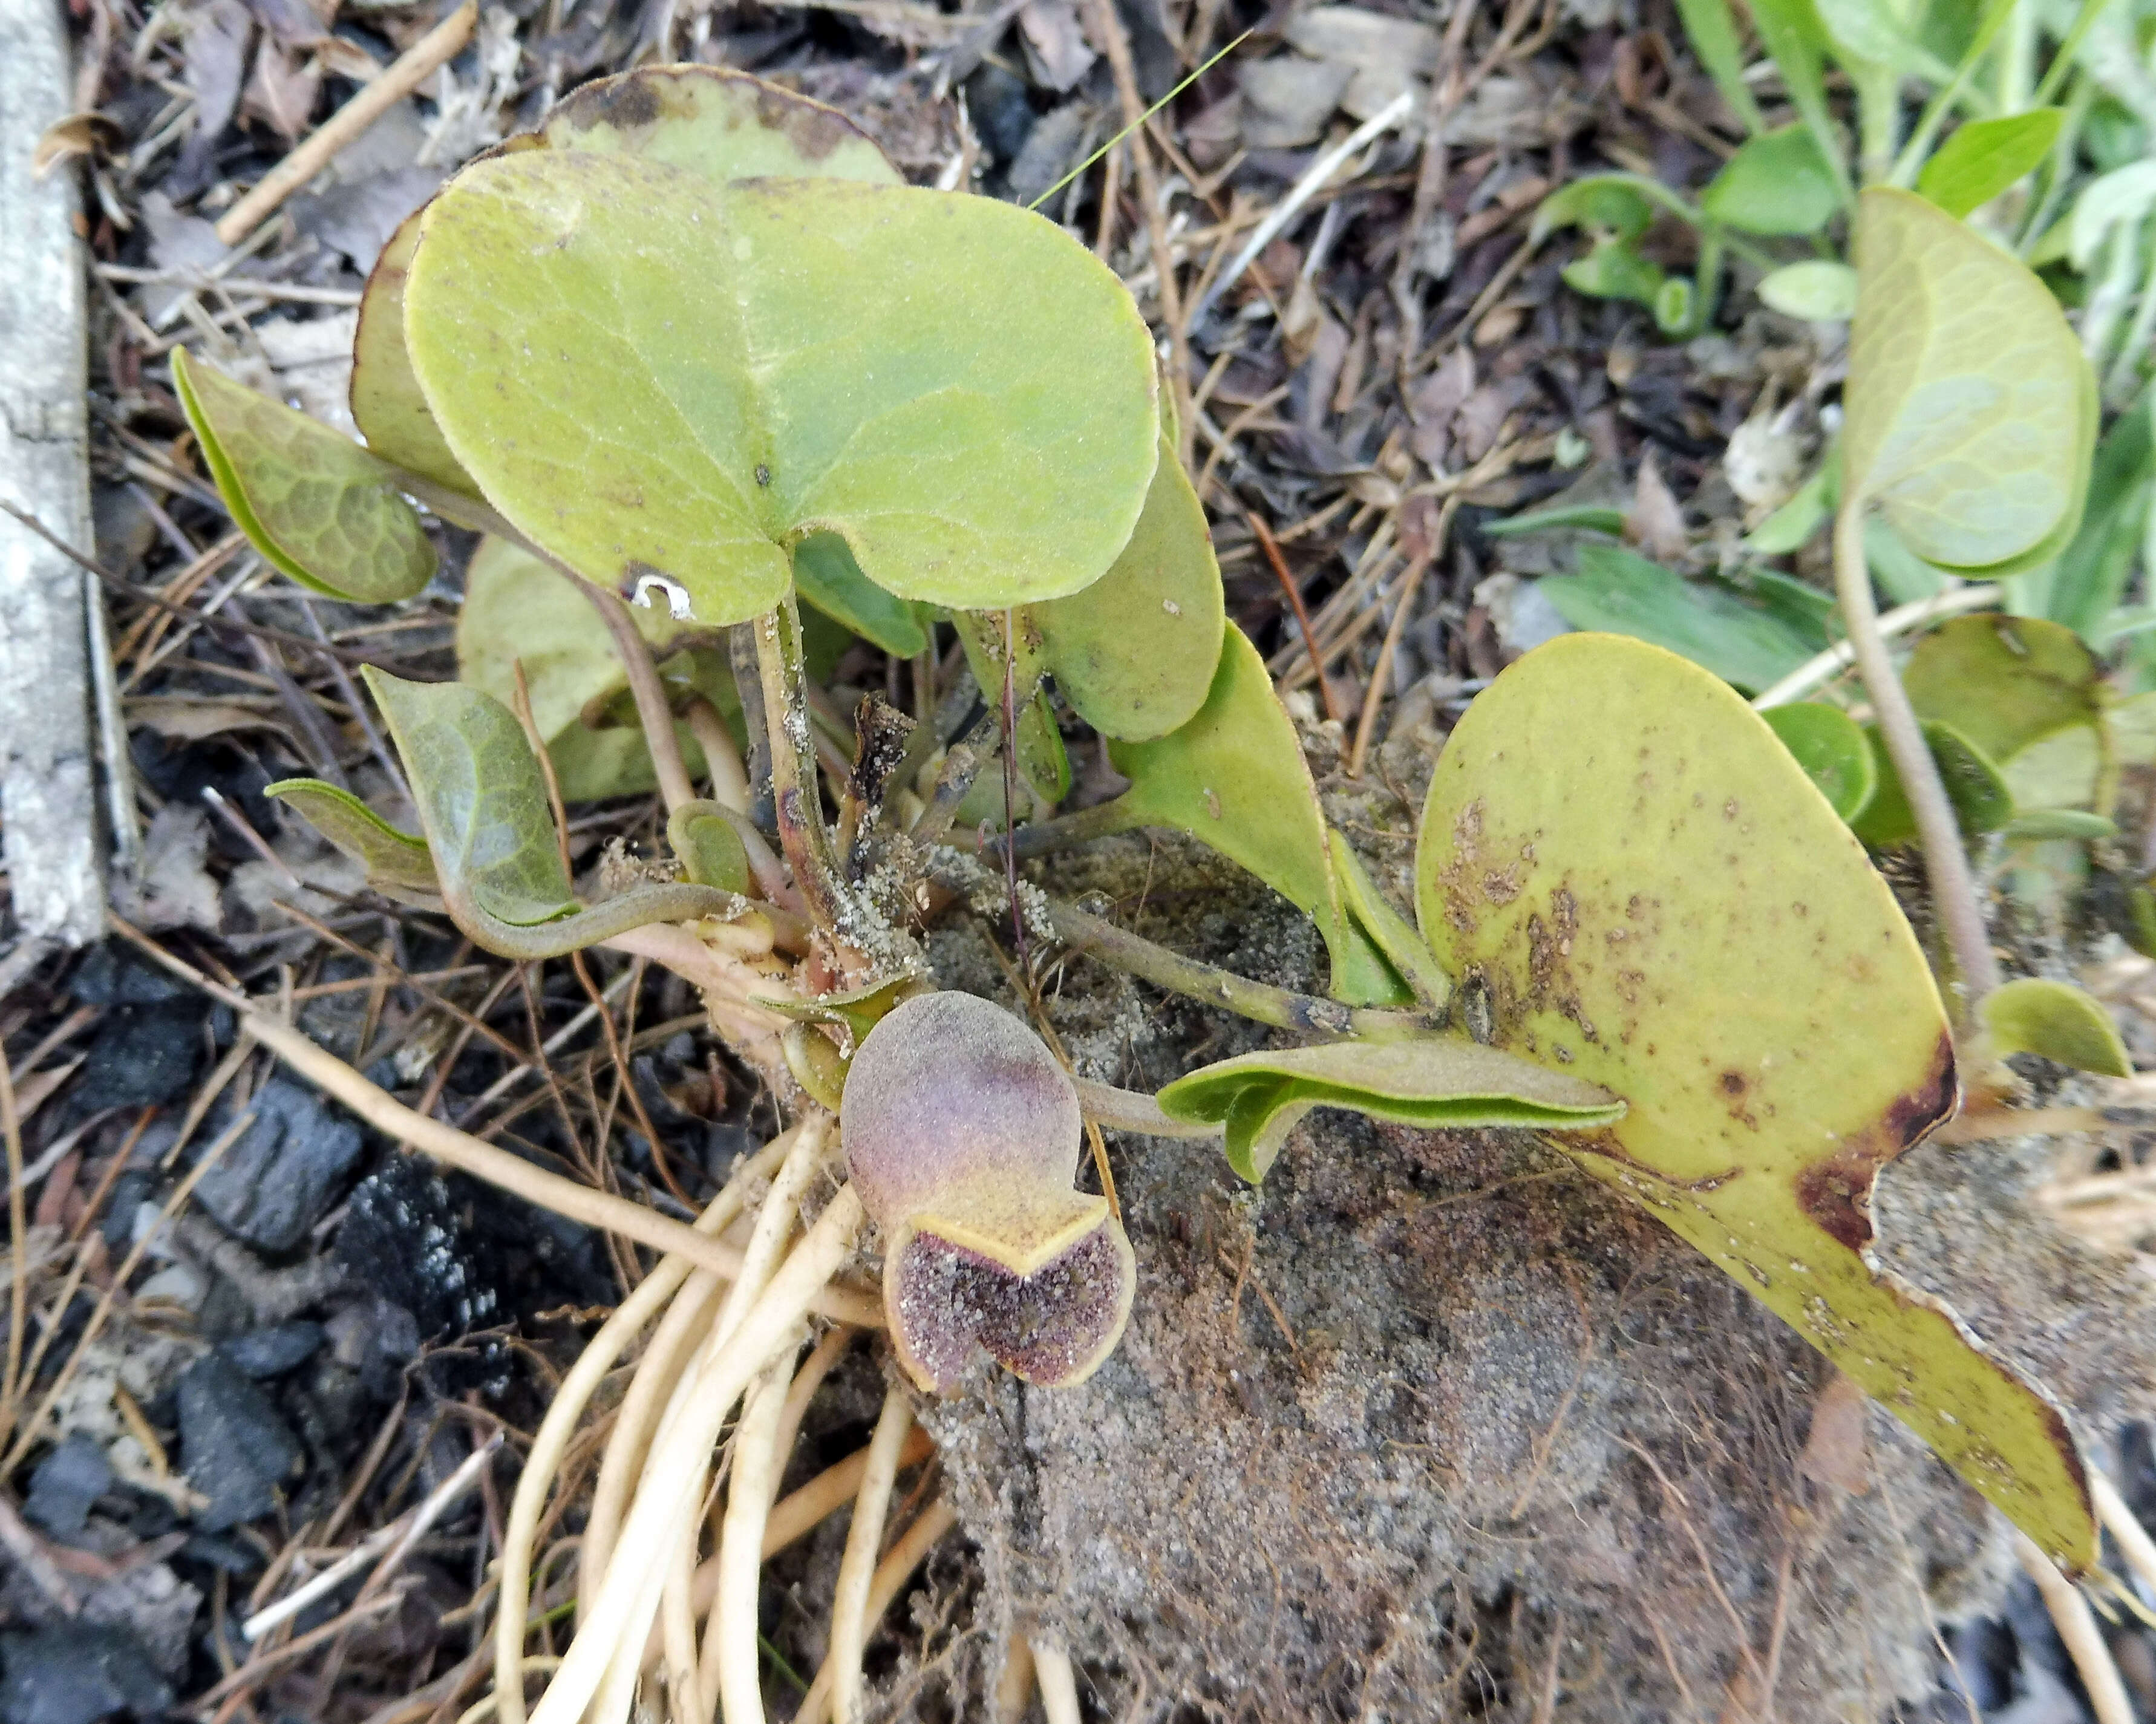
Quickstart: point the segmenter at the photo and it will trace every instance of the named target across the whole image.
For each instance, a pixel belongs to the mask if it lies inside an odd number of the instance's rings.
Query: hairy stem
[[[790,593],[775,609],[756,618],[752,624],[778,838],[811,920],[843,944],[848,898],[833,853],[817,782],[803,773],[803,756],[814,745],[803,679],[798,618]]]
[[[1936,913],[1959,974],[1964,1017],[1973,1014],[1979,1001],[1999,984],[1999,971],[1958,824],[1936,765],[1880,632],[1863,546],[1863,499],[1844,499],[1834,528],[1835,587],[1856,668],[1871,703],[1882,739],[1901,782],[1918,831]]]
[[[1426,1016],[1356,1007],[1260,983],[1180,955],[1060,900],[1050,900],[1055,936],[1065,943],[1142,980],[1259,1022],[1332,1039],[1402,1040],[1432,1035],[1435,1030]]]
[[[662,797],[669,812],[696,797],[681,752],[672,710],[652,652],[621,598],[593,583],[579,580],[578,584],[606,625],[625,672],[654,767]]]

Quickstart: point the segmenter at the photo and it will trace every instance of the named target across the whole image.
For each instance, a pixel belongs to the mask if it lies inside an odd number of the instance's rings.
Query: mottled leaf
[[[2115,1077],[2133,1076],[2133,1069],[2114,1022],[2102,1003],[2078,988],[2051,979],[2029,977],[2006,983],[1985,997],[1980,1009],[1994,1052],[2002,1054],[2030,1054],[2082,1070]]]
[[[352,793],[318,779],[302,777],[277,781],[266,786],[263,793],[287,803],[341,850],[363,866],[370,887],[398,901],[439,909],[443,900],[434,862],[425,840],[395,828]]]
[[[176,347],[172,355],[173,382],[216,483],[237,524],[273,567],[313,590],[355,603],[387,603],[411,597],[425,587],[435,570],[435,555],[415,511],[398,490],[398,473],[344,436],[304,414],[253,392]]]
[[[710,627],[767,609],[786,586],[791,546],[814,531],[839,532],[870,580],[899,597],[976,608],[1065,596],[1099,578],[1130,536],[1156,464],[1155,367],[1149,335],[1122,285],[1075,241],[1045,219],[993,200],[826,179],[713,181],[636,156],[529,151],[474,163],[429,205],[406,291],[406,334],[415,370],[449,445],[506,518],[595,582],[613,587],[659,571],[686,591],[693,620]]]
[[[2050,292],[2020,264],[1926,200],[1903,191],[1873,187],[1861,197],[1855,248],[1861,286],[1851,334],[1842,444],[1845,502],[1879,507],[1915,554],[1951,568],[1996,567],[2052,554],[2074,533],[2094,439],[2094,384],[2077,341]]]
[[[1528,654],[1475,701],[1447,743],[1431,785],[1417,861],[1421,927],[1492,1045],[1607,1089],[1629,1108],[1613,1126],[1553,1140],[1587,1172],[1652,1210],[1861,1383],[2051,1555],[2076,1569],[2094,1559],[2094,1532],[2082,1470],[2062,1415],[2039,1391],[1970,1342],[1950,1311],[1920,1290],[1866,1264],[1876,1172],[1953,1111],[1957,1086],[1949,1026],[1924,957],[1883,880],[1764,722],[1722,682],[1671,654],[1611,636],[1569,635]]]
[[[1840,708],[1823,702],[1798,702],[1775,707],[1763,713],[1765,721],[1835,811],[1845,822],[1854,822],[1873,796],[1877,780],[1871,749],[1861,726]]]
[[[1254,1183],[1262,1180],[1289,1132],[1312,1109],[1328,1106],[1426,1129],[1524,1128],[1563,1131],[1606,1126],[1623,1116],[1624,1103],[1590,1083],[1455,1036],[1396,1042],[1347,1042],[1255,1053],[1209,1065],[1171,1083],[1157,1097],[1171,1118],[1224,1126],[1226,1155],[1236,1173]]]
[[[1999,118],[1964,121],[1926,163],[1917,179],[1917,192],[1957,219],[1990,201],[2037,167],[2049,153],[2059,131],[2064,111],[2056,107],[2041,107]]]

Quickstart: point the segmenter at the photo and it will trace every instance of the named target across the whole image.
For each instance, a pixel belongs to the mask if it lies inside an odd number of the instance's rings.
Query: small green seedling
[[[1984,1024],[1994,1054],[2034,1054],[2064,1065],[2104,1075],[2123,1077],[2133,1075],[2133,1069],[2113,1021],[2100,1003],[2080,989],[2049,979],[2030,977],[2008,983],[1988,995],[1983,1004]]]
[[[1073,1190],[1085,1144],[1078,1095],[1069,1076],[1029,1025],[993,1003],[964,993],[941,992],[906,1000],[870,1029],[850,1064],[840,1118],[850,1177],[885,1238],[884,1301],[894,1347],[908,1374],[923,1388],[949,1393],[983,1351],[1025,1380],[1050,1387],[1083,1381],[1111,1354],[1127,1321],[1137,1279],[1132,1248],[1106,1198]]]

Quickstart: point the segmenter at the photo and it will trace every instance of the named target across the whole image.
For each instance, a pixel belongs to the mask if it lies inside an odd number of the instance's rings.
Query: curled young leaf
[[[711,802],[691,801],[672,810],[666,824],[669,845],[681,863],[686,878],[695,883],[746,897],[754,890],[754,881],[742,838],[726,809]]]
[[[2113,1020],[2101,1003],[2080,988],[2053,980],[2028,977],[2007,983],[1986,996],[1980,1008],[1994,1051],[2000,1054],[2031,1054],[2080,1070],[2113,1077],[2132,1077],[2134,1070]]]
[[[582,85],[553,106],[536,133],[519,135],[501,146],[504,151],[536,148],[644,156],[721,181],[756,177],[829,177],[891,185],[903,179],[875,144],[836,110],[778,85],[720,67],[674,65],[644,68]],[[359,313],[351,389],[353,418],[372,449],[387,459],[476,499],[480,491],[442,438],[412,367],[405,343],[403,291],[424,212],[414,212],[386,244],[367,284]]]
[[[406,290],[406,336],[415,372],[448,443],[504,516],[588,578],[612,587],[662,572],[686,593],[692,620],[711,627],[767,610],[788,585],[792,545],[819,531],[841,534],[868,579],[899,597],[974,608],[1060,597],[1096,580],[1130,536],[1156,464],[1155,364],[1149,336],[1125,288],[1091,254],[1047,220],[993,200],[827,179],[712,180],[648,158],[530,150],[473,163],[428,206]]]
[[[2063,1416],[2038,1389],[1971,1342],[1951,1311],[1866,1259],[1877,1171],[1953,1111],[1957,1095],[1953,1039],[1925,959],[1883,880],[1766,724],[1719,680],[1674,656],[1622,638],[1578,634],[1530,652],[1472,704],[1438,761],[1416,864],[1421,927],[1491,1044],[1608,1089],[1629,1107],[1613,1126],[1553,1140],[1589,1173],[1650,1208],[1863,1386],[2058,1561],[2079,1568],[2096,1554],[2085,1475]]]
[[[868,1032],[846,1075],[840,1128],[853,1186],[885,1235],[884,1301],[894,1347],[906,1373],[923,1389],[949,1393],[983,1351],[1027,1381],[1050,1387],[1082,1382],[1112,1352],[1127,1321],[1135,1287],[1135,1256],[1106,1198],[1073,1189],[1083,1147],[1081,1110],[1070,1077],[1023,1020],[975,996],[944,991],[908,998]]]
[[[1844,500],[1879,507],[1907,548],[1930,562],[1956,568],[1997,568],[2052,555],[2071,538],[2078,522],[2096,430],[2096,388],[2079,344],[2049,290],[2020,263],[1921,197],[1877,186],[1862,192],[1854,244],[1861,289],[1851,331],[1842,444]]]
[[[1458,1036],[1381,1043],[1346,1042],[1250,1054],[1201,1068],[1168,1085],[1158,1094],[1161,1108],[1172,1118],[1224,1126],[1225,1152],[1237,1175],[1254,1183],[1262,1180],[1290,1131],[1312,1109],[1330,1106],[1429,1130],[1497,1127],[1570,1131],[1609,1126],[1623,1116],[1625,1104],[1594,1085]]]
[[[177,347],[171,357],[176,388],[221,495],[250,542],[275,567],[312,590],[354,603],[381,603],[410,598],[424,588],[435,571],[435,555],[413,508],[399,490],[399,473],[346,437],[307,416],[243,387]]]
[[[520,959],[562,955],[652,922],[727,915],[740,906],[734,895],[695,884],[649,883],[586,909],[574,898],[559,849],[540,767],[516,717],[499,701],[465,685],[410,683],[369,665],[362,673],[389,725],[413,791],[446,909],[461,931],[486,950]]]
[[[266,785],[264,794],[290,804],[339,849],[362,865],[370,886],[393,900],[439,910],[444,901],[434,865],[425,840],[397,829],[350,792],[314,777],[280,780]]]

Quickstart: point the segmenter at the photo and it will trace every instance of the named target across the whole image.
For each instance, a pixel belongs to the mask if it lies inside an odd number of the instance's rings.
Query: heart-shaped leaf
[[[410,598],[424,587],[434,572],[436,557],[414,510],[398,489],[399,473],[343,435],[306,416],[249,390],[176,347],[171,358],[175,387],[223,500],[254,546],[277,569],[315,591],[356,603],[380,603]]]
[[[1584,1080],[1544,1068],[1459,1036],[1393,1042],[1348,1042],[1250,1054],[1204,1067],[1163,1087],[1157,1099],[1171,1118],[1224,1126],[1226,1155],[1237,1174],[1253,1183],[1262,1180],[1289,1132],[1314,1107],[1335,1106],[1396,1122],[1432,1129],[1502,1127],[1568,1131],[1609,1126],[1624,1116],[1624,1103]]]
[[[1207,701],[1194,717],[1169,736],[1153,741],[1111,743],[1111,762],[1133,782],[1097,829],[1122,831],[1152,824],[1181,829],[1238,863],[1297,906],[1317,923],[1332,955],[1333,996],[1352,1004],[1396,1004],[1413,998],[1368,939],[1344,913],[1317,793],[1293,726],[1275,694],[1262,659],[1240,629],[1229,623]]]
[[[505,517],[592,580],[613,587],[661,572],[686,591],[693,619],[706,626],[742,620],[775,603],[789,576],[789,547],[812,532],[839,532],[868,578],[898,597],[977,608],[1064,596],[1099,578],[1130,536],[1156,464],[1155,367],[1148,333],[1123,286],[1092,254],[1045,219],[993,200],[824,179],[713,181],[631,156],[529,151],[474,163],[429,205],[406,290],[406,336],[415,371],[449,445]]]
[[[2060,130],[2064,111],[2056,107],[2041,107],[1999,118],[1964,121],[1927,162],[1917,179],[1917,191],[1953,217],[1961,218],[1999,194],[2037,167],[2050,152]]]
[[[2012,817],[2015,805],[2011,790],[1998,765],[1951,725],[1933,720],[1921,726],[1962,832],[1976,835],[2000,829]],[[1871,752],[1876,782],[1873,794],[1851,824],[1860,839],[1875,850],[1914,841],[1917,834],[1914,817],[1898,774],[1876,726],[1863,727]]]
[[[2031,977],[2008,982],[1986,996],[1980,1008],[1994,1050],[1999,1054],[2031,1054],[2076,1069],[2114,1077],[2132,1077],[2134,1070],[2113,1020],[2100,1003],[2079,988],[2049,979]]]
[[[506,151],[539,148],[646,156],[720,181],[754,177],[828,177],[891,185],[903,179],[875,144],[837,110],[778,86],[724,68],[675,65],[644,68],[583,85],[557,104],[536,133],[520,135],[501,146]],[[354,419],[374,450],[386,459],[476,499],[480,490],[444,442],[411,367],[404,336],[403,288],[418,239],[421,212],[403,223],[380,254],[363,295],[356,336],[351,395]]]
[[[278,781],[266,786],[264,793],[289,804],[346,854],[362,865],[370,887],[394,900],[438,910],[442,907],[442,894],[431,854],[424,839],[397,829],[350,792],[318,779],[303,777]]]
[[[1203,505],[1170,439],[1163,438],[1146,503],[1127,544],[1103,577],[1075,595],[1027,608],[1058,690],[1081,717],[1106,737],[1137,741],[1165,736],[1193,717],[1206,699],[1220,654],[1225,609],[1221,580]]]
[[[1797,702],[1769,709],[1762,716],[1840,818],[1853,823],[1873,797],[1878,782],[1872,752],[1861,727],[1839,708],[1822,702]]]
[[[515,699],[515,664],[522,663],[536,728],[545,740],[565,802],[581,802],[649,792],[655,783],[655,772],[632,706],[619,721],[596,726],[586,721],[628,701],[626,676],[609,634],[574,582],[516,546],[490,537],[483,541],[467,567],[465,601],[458,618],[457,640],[459,679],[507,707]],[[661,657],[661,674],[670,690],[696,693],[709,700],[740,739],[740,708],[730,669],[722,650],[677,649],[693,632],[671,620],[664,607],[630,606],[639,631]],[[676,736],[690,774],[701,777],[706,769],[700,747],[685,724],[676,722]]]
[[[1749,233],[1768,235],[1807,235],[1819,233],[1841,208],[1841,192],[1832,168],[1808,127],[1794,123],[1754,136],[1742,145],[1701,194],[1701,211],[1713,221]]]
[[[1910,550],[1931,562],[1957,568],[1999,568],[2054,555],[2074,534],[2094,442],[2096,388],[2079,344],[2048,290],[2023,265],[1925,199],[1893,188],[1873,187],[1861,194],[1854,249],[1861,285],[1851,340],[1842,440],[1845,506],[1877,505]]]
[[[1866,1388],[2053,1557],[2076,1568],[2094,1559],[2095,1537],[2082,1466],[2061,1414],[2040,1392],[1969,1342],[1952,1313],[1920,1290],[1866,1264],[1876,1172],[1953,1111],[1957,1087],[1948,1020],[1922,954],[1884,881],[1774,733],[1724,683],[1679,658],[1619,637],[1571,634],[1527,654],[1471,705],[1439,760],[1424,815],[1417,868],[1421,927],[1491,1044],[1609,1090],[1629,1107],[1614,1126],[1553,1140],[1587,1172],[1652,1210]]]
[[[445,906],[460,931],[486,950],[519,959],[558,956],[649,923],[730,914],[739,906],[734,895],[695,884],[645,884],[586,910],[574,899],[559,849],[540,767],[516,719],[500,701],[462,684],[407,682],[368,664],[362,673],[388,723],[414,793]]]
[[[1084,1143],[1078,1095],[1068,1074],[1024,1021],[978,997],[944,991],[906,999],[865,1035],[845,1075],[840,1127],[852,1184],[884,1234],[884,1300],[895,1352],[909,1375],[921,1388],[949,1393],[983,1350],[1026,1380],[1050,1386],[1080,1382],[1101,1366],[1122,1337],[1136,1285],[1131,1245],[1105,1198],[1073,1189]]]

